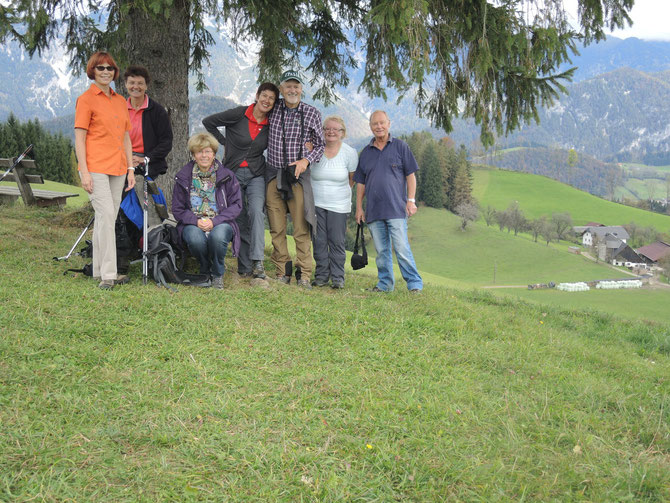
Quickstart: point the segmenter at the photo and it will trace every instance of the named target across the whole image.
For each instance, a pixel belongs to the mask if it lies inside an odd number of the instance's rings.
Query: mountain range
[[[605,41],[580,49],[580,55],[573,58],[573,65],[577,67],[573,83],[567,86],[568,90],[552,107],[540,110],[540,124],[523,125],[518,131],[497,140],[497,148],[520,146],[571,148],[605,161],[631,161],[659,164],[670,164],[670,98],[670,42],[654,42],[631,38],[623,40],[611,37]],[[57,47],[47,51],[39,58],[30,59],[17,44],[11,42],[0,48],[0,121],[12,113],[22,120],[37,118],[48,128],[70,134],[75,98],[89,85],[85,75],[76,76],[67,68],[68,55]],[[212,31],[216,44],[211,50],[210,64],[205,70],[205,81],[210,90],[201,96],[191,89],[191,129],[199,128],[202,117],[214,111],[252,100],[257,85],[253,57],[255,44],[249,43],[235,49],[229,43],[229,35],[224,31]],[[389,102],[369,98],[358,91],[363,69],[352,70],[350,86],[338,89],[339,101],[327,107],[319,106],[324,116],[337,112],[347,123],[349,140],[354,146],[361,145],[370,135],[366,120],[372,110],[383,108],[389,112],[395,135],[420,130],[429,130],[439,137],[446,134],[431,127],[428,121],[416,115],[413,101],[408,96],[396,104],[397,96],[389,92]],[[454,130],[449,134],[456,143],[462,143],[477,151],[479,128],[470,120],[456,120]],[[305,100],[312,101],[308,87]]]
[[[618,162],[636,162],[654,165],[670,164],[670,70],[650,73],[627,67],[623,67],[571,85],[554,105],[539,112],[540,124],[524,125],[507,137],[498,139],[496,148],[507,148],[519,146],[535,147],[543,146],[567,149],[573,148],[579,152],[591,155],[603,161]],[[460,121],[453,135],[455,141],[475,141],[478,130],[471,122]]]

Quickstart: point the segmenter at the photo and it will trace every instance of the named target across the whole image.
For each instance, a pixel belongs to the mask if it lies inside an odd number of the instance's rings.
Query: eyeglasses
[[[101,72],[106,70],[107,71],[115,71],[115,67],[111,66],[98,65],[94,67]]]
[[[324,127],[323,130],[325,132],[340,132],[344,130],[341,128],[328,128]]]

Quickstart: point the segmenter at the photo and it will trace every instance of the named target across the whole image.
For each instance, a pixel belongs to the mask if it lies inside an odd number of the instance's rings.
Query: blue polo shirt
[[[374,138],[361,152],[357,168],[354,175],[354,181],[365,185],[366,209],[365,222],[391,219],[406,218],[407,191],[406,186],[406,177],[418,170],[418,165],[409,147],[404,141],[389,136],[389,140],[383,150],[379,150],[374,144]]]

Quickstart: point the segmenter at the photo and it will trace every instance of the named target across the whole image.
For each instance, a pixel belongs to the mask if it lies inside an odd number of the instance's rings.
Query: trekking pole
[[[0,177],[0,181],[1,181],[16,167],[31,150],[33,148],[33,144],[30,144],[26,149],[16,160],[10,168]]]
[[[148,280],[148,181],[147,181],[149,162],[149,158],[145,156],[144,159],[143,192],[143,235],[142,268],[143,285],[146,285]]]
[[[73,252],[80,242],[95,220],[92,216],[90,220],[66,256],[60,257],[53,257],[53,260],[60,261],[69,259]]]

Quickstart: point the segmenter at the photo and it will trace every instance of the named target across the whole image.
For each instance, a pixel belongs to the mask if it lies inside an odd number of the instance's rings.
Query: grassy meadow
[[[569,242],[552,243],[549,247],[541,242],[535,243],[529,235],[500,232],[497,226],[488,227],[481,221],[474,223],[463,233],[460,229],[460,219],[448,212],[429,208],[421,208],[418,214],[411,219],[409,230],[413,253],[426,281],[432,284],[463,289],[479,287],[497,287],[489,291],[495,295],[510,295],[563,309],[597,310],[620,318],[650,320],[670,324],[670,288],[604,291],[596,290],[586,293],[570,293],[553,290],[529,290],[522,288],[507,289],[502,286],[525,286],[538,283],[554,283],[631,278],[625,270],[594,262],[582,256],[568,252]],[[494,266],[497,279],[493,282]]]
[[[560,211],[570,212],[575,225],[584,225],[592,220],[606,225],[622,225],[634,221],[637,225],[652,226],[663,233],[670,233],[670,216],[658,214],[635,208],[629,207],[602,199],[546,177],[531,174],[479,167],[473,170],[473,195],[483,206],[490,205],[497,209],[505,209],[512,201],[517,201],[528,218],[534,218]]]
[[[61,274],[67,265],[50,260],[68,250],[87,216],[15,206],[3,209],[0,218],[0,303],[0,501],[229,501],[233,502],[358,501],[595,501],[670,501],[670,324],[620,320],[608,314],[545,306],[482,292],[428,285],[422,295],[407,294],[402,285],[391,295],[366,292],[375,266],[347,275],[346,290],[315,289],[308,291],[273,283],[262,289],[226,274],[224,291],[179,288],[177,294],[139,281],[139,267],[134,266],[131,283],[104,293],[91,279]],[[411,233],[422,232],[416,219]]]
[[[648,179],[629,178],[625,183],[625,189],[634,196],[633,199],[655,199],[664,198],[666,195],[666,182],[656,179],[646,180]],[[651,188],[649,185],[651,182]]]
[[[447,211],[424,207],[410,222],[410,237],[412,241],[412,250],[421,269],[462,283],[469,286],[496,285],[525,285],[536,283],[586,281],[616,277],[624,277],[621,273],[577,255],[568,252],[569,243],[565,242],[548,246],[542,242],[534,242],[530,236],[499,231],[497,226],[488,227],[481,221],[474,223],[464,232],[460,230],[460,218]]]
[[[670,173],[670,165],[664,165],[660,166],[648,165],[636,163],[621,163],[622,167],[628,171],[633,173],[636,169],[653,170],[662,173]]]
[[[581,310],[600,313],[598,314],[609,313],[616,318],[634,319],[664,323],[670,323],[670,288],[662,288],[650,289],[645,287],[641,289],[619,290],[608,290],[592,289],[587,292],[576,292],[572,293],[554,290],[500,289],[494,291],[495,295],[507,294],[513,297],[527,300],[541,305],[553,305],[561,309],[570,310]]]

